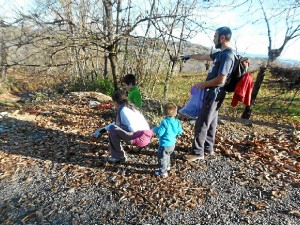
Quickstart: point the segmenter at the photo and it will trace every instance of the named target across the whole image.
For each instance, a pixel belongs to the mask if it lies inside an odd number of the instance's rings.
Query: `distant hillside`
[[[281,65],[285,67],[287,66],[288,67],[295,67],[293,66],[299,67],[300,65],[300,60],[287,59],[283,59],[279,57],[276,61],[279,65]],[[267,55],[259,54],[252,54],[249,53],[245,54],[245,55],[251,58],[253,58],[262,59],[267,61],[267,57],[268,57]]]
[[[202,62],[194,60],[188,60],[184,65],[182,72],[204,72],[206,71],[206,67],[205,65],[207,62]],[[208,48],[204,46],[198,44],[188,43],[185,47],[185,53],[192,54],[202,53],[206,53],[209,54],[211,50]],[[249,57],[250,61],[250,70],[256,70],[263,64],[267,62],[267,58],[265,57],[257,57],[253,55],[247,55],[249,54],[245,55],[245,56]],[[212,62],[208,62],[210,66],[212,65]]]
[[[267,55],[259,54],[250,54],[248,53],[244,54],[238,53],[249,58],[250,60],[250,70],[257,70],[261,65],[266,63],[267,61]],[[205,62],[201,62],[193,60],[188,60],[184,65],[183,72],[202,72],[206,71]],[[187,43],[185,47],[185,53],[193,54],[194,53],[210,53],[211,50],[207,47],[198,44],[188,43]],[[279,66],[288,67],[300,67],[300,61],[287,59],[282,59],[278,58],[276,62]],[[209,61],[210,65],[213,63]]]
[[[276,60],[278,61],[280,65],[282,65],[286,67],[300,67],[300,61],[288,59],[280,59]]]

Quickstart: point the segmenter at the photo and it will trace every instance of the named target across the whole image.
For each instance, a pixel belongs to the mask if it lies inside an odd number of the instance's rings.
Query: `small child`
[[[125,92],[119,90],[114,92],[112,96],[112,99],[116,107],[116,114],[115,121],[109,124],[102,128],[97,129],[93,134],[94,138],[98,138],[106,132],[109,131],[109,148],[112,156],[106,160],[110,163],[119,163],[126,162],[127,158],[126,154],[122,145],[122,140],[126,143],[130,143],[137,146],[142,147],[147,145],[151,141],[152,135],[152,130],[150,130],[150,127],[144,116],[133,104],[129,102],[127,96]]]
[[[125,88],[128,92],[128,100],[140,109],[142,108],[142,99],[141,94],[137,86],[136,85],[136,79],[135,75],[131,74],[128,74],[124,76],[122,80],[122,84],[123,88]]]
[[[173,152],[175,148],[176,138],[177,136],[182,134],[182,128],[179,120],[175,117],[177,114],[177,106],[173,103],[168,103],[164,105],[163,110],[164,118],[159,126],[154,126],[153,131],[159,138],[158,161],[158,165],[160,169],[155,171],[155,176],[159,176],[164,178],[168,176],[168,170],[170,170],[170,156]]]

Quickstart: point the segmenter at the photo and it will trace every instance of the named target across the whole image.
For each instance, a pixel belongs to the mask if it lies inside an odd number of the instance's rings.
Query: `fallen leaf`
[[[292,210],[288,212],[290,213],[289,214],[299,217],[300,217],[300,211],[298,210]]]

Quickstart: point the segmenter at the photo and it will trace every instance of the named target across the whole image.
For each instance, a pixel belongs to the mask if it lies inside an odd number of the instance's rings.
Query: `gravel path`
[[[123,201],[114,189],[100,187],[102,183],[74,188],[68,186],[68,177],[66,176],[57,183],[58,169],[62,166],[56,162],[52,165],[50,173],[46,173],[43,164],[38,163],[27,169],[16,173],[13,178],[6,182],[3,179],[0,183],[0,194],[1,224],[169,224],[267,224],[298,225],[300,221],[299,215],[300,203],[299,187],[280,182],[275,183],[263,181],[259,173],[241,162],[233,161],[220,155],[200,163],[203,170],[195,170],[192,165],[190,170],[181,176],[189,178],[208,190],[205,196],[203,203],[192,209],[181,205],[174,209],[166,209],[160,212],[152,212],[143,205],[135,204],[129,200]],[[275,197],[270,193],[276,190],[282,190],[282,196]],[[184,167],[177,164],[176,168]]]

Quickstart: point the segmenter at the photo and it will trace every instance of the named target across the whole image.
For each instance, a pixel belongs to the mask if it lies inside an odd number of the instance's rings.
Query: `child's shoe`
[[[162,174],[160,170],[156,170],[154,174],[154,175],[159,177],[164,178],[168,177],[168,173],[166,173]]]
[[[125,157],[117,159],[117,158],[110,157],[106,160],[110,163],[123,163],[127,161],[127,158]]]

